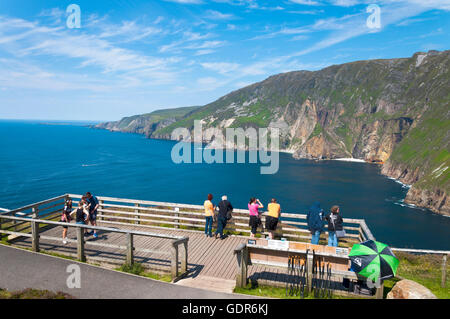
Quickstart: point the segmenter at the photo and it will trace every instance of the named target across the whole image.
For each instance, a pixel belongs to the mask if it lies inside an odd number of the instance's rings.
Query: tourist
[[[71,217],[70,215],[72,211],[72,200],[70,199],[69,198],[66,202],[62,212],[61,220],[60,221],[64,223],[70,223],[71,219]],[[63,234],[62,232],[63,244],[66,245],[67,243],[67,239],[66,241],[67,236],[68,226],[63,226]]]
[[[257,231],[257,227],[261,224],[261,220],[260,218],[258,209],[263,208],[265,208],[264,207],[259,200],[259,199],[252,197],[249,202],[248,206],[249,212],[249,225],[251,228],[251,232],[250,237],[254,238]]]
[[[212,194],[208,194],[207,199],[204,203],[205,215],[205,233],[206,237],[212,237],[212,227],[215,207],[211,201],[213,199],[213,195]]]
[[[74,213],[76,217],[75,219],[76,223],[76,224],[85,225],[87,224],[88,219],[89,215],[88,206],[86,206],[86,202],[82,199],[78,204],[78,208],[73,210],[70,214],[71,217]],[[86,228],[85,231],[86,233]]]
[[[328,246],[335,247],[339,246],[338,245],[338,238],[336,232],[338,231],[342,231],[343,229],[343,220],[340,214],[339,215],[340,208],[336,205],[331,208],[331,212],[325,217],[325,220],[328,221]]]
[[[320,236],[320,235],[323,230],[323,209],[321,209],[320,204],[319,202],[315,202],[310,208],[307,214],[307,224],[312,236],[311,240],[311,244],[315,244],[315,245],[319,244]]]
[[[97,211],[99,206],[99,202],[98,199],[89,192],[86,193],[87,202],[89,205],[89,221],[87,222],[90,222],[92,226],[97,226],[96,220],[97,216]],[[95,230],[92,232],[87,233],[90,235],[93,233],[93,237],[96,238],[98,237],[97,231]]]
[[[274,233],[276,230],[281,211],[281,209],[280,204],[278,204],[276,199],[272,198],[270,203],[268,205],[268,214],[266,218],[266,226],[265,226],[269,233],[269,239],[274,239]]]
[[[222,234],[226,226],[227,222],[231,217],[231,215],[233,208],[231,204],[228,200],[226,195],[225,195],[221,197],[223,198],[222,199],[218,204],[218,224],[217,229],[215,235],[216,240],[220,234],[220,239],[224,239],[226,237]]]

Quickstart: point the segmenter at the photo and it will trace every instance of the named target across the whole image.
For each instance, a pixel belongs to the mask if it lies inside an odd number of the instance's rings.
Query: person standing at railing
[[[279,219],[281,212],[281,208],[280,204],[278,204],[276,199],[272,198],[270,203],[268,205],[268,215],[266,218],[266,229],[268,230],[269,234],[269,238],[272,239],[274,238],[274,233],[276,230]]]
[[[315,202],[310,208],[307,214],[307,224],[312,236],[311,240],[311,244],[319,245],[320,235],[323,230],[324,225],[323,218],[323,209],[321,209],[320,204],[319,202]]]
[[[207,199],[204,203],[205,215],[205,236],[208,237],[212,237],[212,228],[214,212],[215,207],[214,206],[212,202],[213,196],[212,194],[208,194]]]
[[[75,218],[76,224],[85,225],[87,224],[89,213],[87,206],[85,204],[87,203],[83,199],[79,201],[77,209],[74,209],[70,214],[71,217],[74,213],[75,214]],[[86,233],[86,228],[84,232]]]
[[[66,202],[62,212],[61,220],[59,221],[66,223],[70,223],[71,219],[72,205],[72,200],[70,199],[69,198]],[[64,245],[67,244],[67,239],[66,241],[67,236],[68,226],[63,226],[63,234],[62,232],[63,243]]]
[[[264,207],[259,200],[253,197],[252,197],[249,202],[248,206],[249,214],[249,225],[251,228],[251,232],[250,237],[253,238],[255,237],[257,231],[257,227],[261,224],[261,220],[260,218],[258,209],[264,208]]]
[[[337,233],[339,232],[343,233],[343,220],[340,214],[339,215],[340,207],[335,205],[331,208],[331,212],[327,215],[326,214],[325,219],[328,223],[328,235],[329,233],[328,242],[328,246],[335,247],[339,246],[338,245],[338,237]]]
[[[97,226],[96,220],[97,216],[97,211],[99,206],[99,202],[98,199],[89,192],[86,193],[87,202],[89,205],[89,220],[92,226]],[[93,235],[93,237],[96,238],[98,237],[97,231],[95,229],[93,232],[89,232],[88,235],[94,234]]]
[[[224,239],[226,237],[222,234],[226,226],[228,220],[231,219],[231,214],[233,210],[233,206],[231,204],[228,200],[226,195],[224,195],[218,205],[218,226],[215,235],[216,240],[220,234],[220,239]]]

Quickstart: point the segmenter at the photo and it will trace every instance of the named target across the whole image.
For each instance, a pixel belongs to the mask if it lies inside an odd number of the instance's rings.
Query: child
[[[72,211],[72,200],[70,199],[68,199],[65,204],[63,211],[62,210],[61,222],[70,223],[71,219],[71,217],[70,215]],[[66,241],[67,236],[67,232],[68,226],[63,226],[63,234],[62,232],[63,244],[66,245],[67,243],[67,239]]]

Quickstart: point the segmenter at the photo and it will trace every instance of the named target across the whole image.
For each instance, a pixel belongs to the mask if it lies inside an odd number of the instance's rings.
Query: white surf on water
[[[365,163],[365,161],[361,159],[351,158],[337,158],[339,159],[335,159],[333,160],[339,161],[354,162]]]

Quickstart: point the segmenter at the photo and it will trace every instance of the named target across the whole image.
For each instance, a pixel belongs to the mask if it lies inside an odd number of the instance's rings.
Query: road
[[[0,288],[14,291],[28,288],[43,289],[55,292],[61,291],[69,294],[77,298],[88,299],[114,299],[118,298],[125,299],[228,299],[247,298],[247,296],[209,291],[201,289],[182,286],[158,281],[102,268],[74,261],[32,252],[7,246],[0,245]],[[72,280],[77,272],[68,272],[68,266],[79,269],[80,281]],[[67,282],[69,277],[69,284],[73,286],[79,282],[79,288],[69,288]]]

